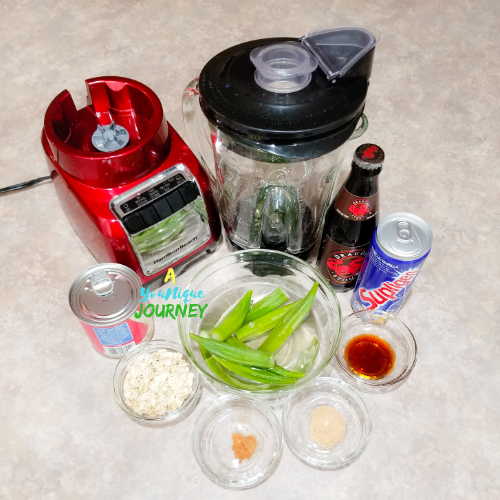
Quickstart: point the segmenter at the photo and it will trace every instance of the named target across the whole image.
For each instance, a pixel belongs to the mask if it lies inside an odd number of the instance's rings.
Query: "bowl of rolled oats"
[[[199,395],[199,375],[184,352],[181,346],[173,342],[164,340],[152,340],[142,343],[134,348],[121,358],[115,370],[113,381],[114,396],[118,404],[130,418],[140,424],[153,426],[177,423],[191,413],[196,405]]]

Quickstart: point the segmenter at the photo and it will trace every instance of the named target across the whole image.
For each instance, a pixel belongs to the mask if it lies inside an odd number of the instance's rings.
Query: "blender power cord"
[[[51,180],[51,176],[46,176],[28,181],[18,184],[10,186],[4,188],[0,188],[0,194],[2,194],[13,191],[24,189],[39,183],[49,180]]]

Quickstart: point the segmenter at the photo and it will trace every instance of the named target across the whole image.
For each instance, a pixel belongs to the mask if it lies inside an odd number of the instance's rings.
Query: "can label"
[[[136,346],[136,343],[132,341],[130,343],[120,346],[111,347],[107,346],[103,346],[104,351],[106,355],[111,356],[121,356],[123,355],[131,349]]]
[[[376,242],[376,231],[372,238],[371,245],[360,272],[360,276],[354,290],[351,304],[354,311],[378,309],[396,314],[400,309],[429,252],[424,256],[412,261],[402,261],[386,255]]]
[[[101,328],[93,327],[94,332],[102,345],[109,346],[113,346],[125,344],[133,340],[132,333],[129,326],[127,322],[118,325],[110,327]]]
[[[334,202],[335,210],[344,218],[355,221],[362,221],[367,220],[375,216],[378,212],[379,200],[378,191],[370,197],[362,197],[356,196],[351,193],[344,187],[342,187]]]
[[[368,245],[357,247],[348,248],[340,245],[326,235],[323,252],[323,257],[320,262],[319,270],[324,276],[328,277],[330,281],[336,284],[343,285],[354,283],[358,276],[368,248]]]
[[[110,327],[95,327],[80,321],[92,344],[95,349],[102,354],[109,355],[120,355],[124,354],[133,347],[138,344],[146,337],[148,330],[148,324],[139,321],[135,321],[130,318],[124,322]]]

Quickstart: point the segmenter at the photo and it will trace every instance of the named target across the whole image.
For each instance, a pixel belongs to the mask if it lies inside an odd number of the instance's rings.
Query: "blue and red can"
[[[407,213],[399,212],[388,215],[380,222],[373,235],[369,250],[365,258],[354,291],[351,303],[353,311],[377,309],[396,314],[400,309],[423,264],[429,253],[432,245],[432,232],[430,226],[420,217]]]

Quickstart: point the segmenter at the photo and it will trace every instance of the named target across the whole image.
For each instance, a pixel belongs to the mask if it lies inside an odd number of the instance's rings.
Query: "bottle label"
[[[323,255],[320,264],[319,269],[322,274],[335,284],[346,285],[355,283],[364,260],[368,248],[368,244],[360,247],[345,247],[338,244],[326,235],[323,251]]]
[[[377,214],[379,205],[378,198],[378,192],[371,196],[367,197],[359,197],[352,194],[344,187],[342,187],[337,196],[334,203],[334,207],[339,214],[345,218],[355,221],[363,221],[372,218]]]

